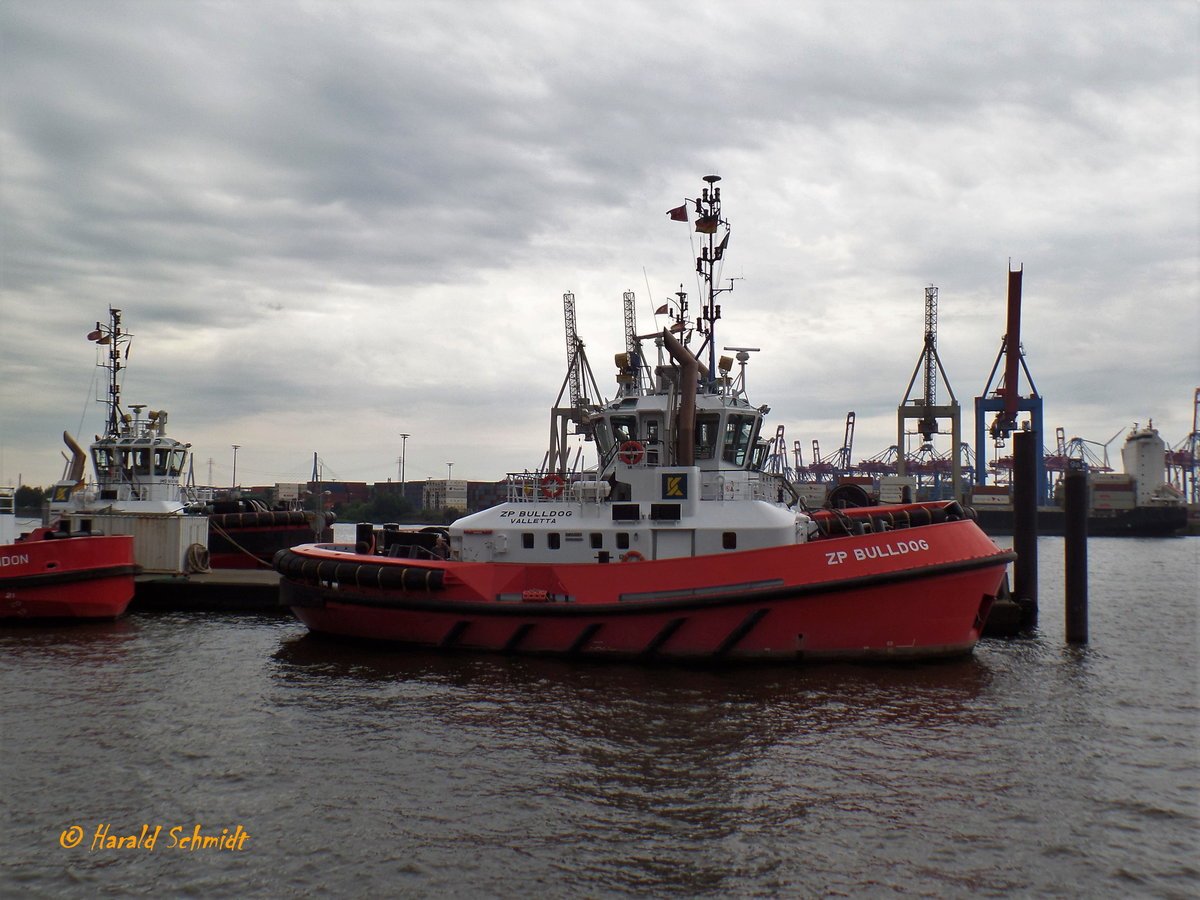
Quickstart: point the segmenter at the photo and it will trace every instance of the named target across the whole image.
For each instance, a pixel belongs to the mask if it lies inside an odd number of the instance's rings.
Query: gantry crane
[[[834,461],[839,475],[849,474],[852,466],[852,452],[855,424],[855,411],[850,411],[847,415],[845,426],[843,444],[835,454]]]
[[[594,408],[594,403],[584,391],[590,392],[591,397],[600,398],[600,393],[586,356],[584,345],[576,331],[575,294],[568,292],[563,294],[564,324],[568,365],[566,376],[551,414],[550,442],[546,460],[547,472],[566,474],[569,461],[569,449],[567,445],[568,423],[575,423],[575,434],[582,434],[587,441],[592,438],[589,411]],[[565,394],[569,399],[569,406],[561,405]]]
[[[1018,428],[1018,412],[1027,412],[1030,417],[1024,425],[1034,432],[1038,501],[1045,502],[1048,497],[1048,480],[1044,464],[1042,444],[1044,436],[1042,416],[1042,399],[1038,394],[1026,362],[1020,339],[1021,296],[1023,268],[1008,271],[1007,331],[1002,339],[1000,350],[982,394],[975,398],[975,423],[976,485],[987,484],[987,458],[985,433],[989,433],[996,448],[1002,447],[1010,434]],[[1004,364],[1002,380],[990,394],[993,381],[1002,360]],[[1020,386],[1020,372],[1025,375],[1030,391],[1028,395],[1023,395]],[[985,429],[986,412],[997,413],[989,429]]]
[[[1200,465],[1200,412],[1200,387],[1194,393],[1192,432],[1167,453],[1167,460],[1169,479],[1181,492],[1190,504],[1200,503],[1200,485],[1197,478],[1197,470]]]
[[[925,288],[925,327],[923,348],[903,398],[897,410],[897,445],[900,449],[897,460],[897,475],[905,475],[909,460],[907,449],[905,426],[908,420],[917,419],[917,431],[923,440],[922,452],[929,453],[934,435],[940,433],[938,419],[949,418],[951,427],[951,481],[952,497],[962,500],[962,470],[959,449],[961,442],[961,410],[938,354],[936,345],[937,327],[938,288],[931,284]],[[938,405],[936,398],[939,373],[950,397],[949,404]],[[923,368],[923,396],[912,398],[913,388]]]
[[[638,396],[644,391],[645,367],[642,360],[641,342],[637,334],[635,293],[627,290],[623,295],[625,351],[617,356],[615,361],[618,369],[617,379],[619,386],[619,396]]]
[[[796,480],[796,474],[788,462],[787,447],[785,435],[785,425],[779,424],[776,430],[775,436],[769,441],[767,455],[763,468],[765,472],[781,475],[789,481]]]

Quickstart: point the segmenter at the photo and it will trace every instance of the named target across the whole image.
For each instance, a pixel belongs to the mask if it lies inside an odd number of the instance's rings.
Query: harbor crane
[[[763,471],[782,475],[789,481],[794,481],[797,473],[788,465],[788,458],[784,424],[777,425],[775,436],[768,443],[768,449]]]
[[[569,423],[575,423],[574,434],[583,435],[585,440],[592,440],[588,412],[596,407],[589,396],[599,398],[600,392],[587,359],[583,342],[578,336],[576,326],[575,297],[573,293],[563,293],[564,324],[568,365],[567,372],[551,414],[550,442],[546,460],[546,470],[561,475],[567,473],[570,453],[567,440]],[[570,405],[561,405],[565,394]]]
[[[951,488],[954,499],[962,499],[962,469],[959,449],[961,442],[961,410],[937,351],[937,322],[938,288],[931,284],[925,288],[925,324],[923,348],[903,398],[897,410],[897,445],[900,449],[896,463],[896,474],[902,476],[906,474],[910,459],[907,451],[905,426],[907,421],[917,419],[916,434],[922,438],[922,452],[929,452],[934,435],[940,433],[938,419],[948,418],[950,422],[951,440]],[[949,403],[941,405],[937,404],[937,385],[939,373],[949,395]],[[913,398],[913,388],[922,369],[924,373],[922,396]]]
[[[1008,276],[1007,330],[1002,339],[1000,349],[982,394],[975,398],[975,447],[976,485],[987,484],[987,469],[986,434],[990,434],[995,448],[1003,447],[1010,434],[1020,427],[1035,432],[1037,487],[1039,502],[1044,502],[1049,496],[1048,479],[1044,465],[1042,443],[1044,432],[1042,417],[1042,399],[1038,393],[1028,368],[1020,338],[1021,301],[1023,268],[1011,271],[1011,263]],[[1029,395],[1023,395],[1019,384],[1022,371],[1029,386]],[[1002,380],[992,390],[993,382],[1003,360]],[[987,412],[997,413],[990,427],[985,429]],[[1020,412],[1028,413],[1029,419],[1019,426],[1017,419]]]
[[[563,294],[564,324],[568,369],[566,378],[569,389],[570,407],[578,409],[582,396],[582,379],[579,362],[583,352],[583,343],[578,337],[576,325],[575,298],[573,293],[568,292]]]
[[[1192,430],[1181,442],[1167,452],[1166,456],[1170,482],[1177,487],[1189,503],[1195,504],[1200,503],[1200,485],[1197,478],[1197,470],[1200,466],[1200,387],[1194,393]]]
[[[809,467],[809,471],[812,477],[817,480],[833,479],[836,475],[836,467],[834,461],[836,453],[827,458],[822,457],[818,439],[812,439],[812,461]]]
[[[625,352],[617,355],[615,360],[618,371],[617,380],[620,387],[619,396],[635,396],[641,393],[645,386],[645,368],[642,358],[641,342],[637,334],[635,293],[627,290],[623,295]]]
[[[837,480],[838,476],[850,474],[853,470],[851,463],[855,422],[855,412],[851,411],[847,414],[843,441],[840,447],[826,456],[822,456],[818,439],[812,439],[812,460],[807,470],[801,465],[799,441],[795,446],[794,451],[797,461],[797,473],[805,473],[817,480]]]
[[[835,452],[834,462],[839,474],[849,474],[852,466],[851,460],[855,425],[855,411],[850,411],[847,415],[842,446]]]

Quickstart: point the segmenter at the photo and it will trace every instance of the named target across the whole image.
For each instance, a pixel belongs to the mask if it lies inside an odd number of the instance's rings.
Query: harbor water
[[[1200,539],[1094,539],[1089,545],[1090,644],[1073,648],[1062,639],[1062,539],[1042,538],[1040,542],[1041,621],[1032,638],[984,640],[970,658],[935,664],[697,669],[398,652],[313,638],[288,616],[143,614],[106,624],[0,628],[0,897],[618,897],[1200,897],[1200,710],[1197,696]]]

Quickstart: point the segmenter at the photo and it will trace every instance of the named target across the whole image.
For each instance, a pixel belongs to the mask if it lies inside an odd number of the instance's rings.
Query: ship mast
[[[96,323],[96,329],[87,336],[89,340],[108,347],[108,362],[101,365],[109,371],[108,396],[104,401],[108,408],[105,437],[117,438],[121,435],[122,416],[120,405],[120,373],[123,367],[122,360],[128,358],[128,350],[132,335],[121,330],[121,310],[109,307],[110,319],[109,324]]]
[[[701,252],[696,261],[696,270],[703,282],[704,304],[701,314],[697,318],[697,330],[704,338],[708,348],[708,371],[713,378],[717,370],[715,324],[721,317],[721,306],[714,301],[719,294],[733,289],[733,280],[729,280],[727,286],[718,286],[718,265],[722,260],[729,241],[730,227],[728,221],[722,218],[720,188],[715,184],[722,179],[716,175],[707,175],[703,180],[709,185],[703,189],[701,196],[694,201],[696,217],[695,232],[707,237],[707,244],[701,239]],[[723,233],[718,241],[718,232]]]

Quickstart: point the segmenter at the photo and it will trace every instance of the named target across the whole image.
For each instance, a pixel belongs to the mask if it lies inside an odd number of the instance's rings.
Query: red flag
[[[729,232],[726,232],[725,236],[715,249],[715,259],[719,260],[723,258],[723,254],[728,245],[729,239]]]
[[[718,226],[718,217],[714,215],[710,215],[698,218],[694,226],[697,233],[714,234]]]
[[[654,315],[663,315],[668,313],[669,309],[668,304],[664,304],[657,309],[656,308]]]
[[[687,213],[687,203],[670,210],[665,213],[674,221],[681,221],[685,222],[688,220]]]

